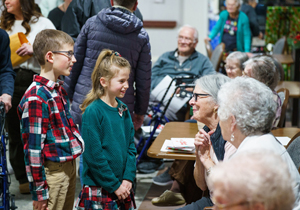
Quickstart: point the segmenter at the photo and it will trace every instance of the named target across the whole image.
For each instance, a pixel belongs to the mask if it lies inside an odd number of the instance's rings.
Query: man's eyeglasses
[[[208,96],[212,96],[209,94],[203,94],[193,93],[192,97],[196,100],[194,101],[197,102],[198,97],[203,98]]]
[[[60,54],[66,56],[70,59],[72,59],[72,57],[74,54],[74,52],[72,51],[52,51],[50,52]]]
[[[178,36],[178,40],[182,42],[183,41],[185,41],[187,43],[192,43],[194,40],[190,38],[181,36]]]

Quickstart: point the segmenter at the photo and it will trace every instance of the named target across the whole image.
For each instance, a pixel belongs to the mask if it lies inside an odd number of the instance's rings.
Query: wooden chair
[[[219,72],[220,65],[222,61],[223,55],[224,50],[225,52],[225,45],[224,43],[220,43],[214,50],[212,54],[210,59],[216,72]]]
[[[300,96],[300,82],[298,81],[280,81],[275,89],[276,91],[282,88],[285,88],[289,90],[289,98],[293,98],[292,113],[292,124],[293,126],[296,125],[299,127],[300,127],[300,125],[298,125],[298,103]]]
[[[273,54],[283,54],[284,52],[287,47],[287,40],[285,36],[283,37],[278,40],[277,41],[273,47],[273,51],[272,49]]]
[[[283,128],[285,123],[285,119],[287,106],[289,97],[289,90],[285,88],[280,88],[282,89],[277,90],[277,92],[280,97],[282,103],[281,108],[282,108],[281,113],[280,119],[277,126],[279,128]]]
[[[211,43],[207,40],[204,40],[205,44],[205,46],[207,53],[208,58],[212,58],[211,57],[213,50]]]

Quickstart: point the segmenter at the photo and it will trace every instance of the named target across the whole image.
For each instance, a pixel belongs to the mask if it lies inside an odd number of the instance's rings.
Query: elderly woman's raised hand
[[[195,138],[195,142],[194,142],[197,155],[199,156],[201,160],[208,159],[210,159],[210,149],[211,145],[210,136],[211,135],[214,133],[214,130],[212,130],[207,133],[204,129],[200,129],[198,133],[196,134]]]

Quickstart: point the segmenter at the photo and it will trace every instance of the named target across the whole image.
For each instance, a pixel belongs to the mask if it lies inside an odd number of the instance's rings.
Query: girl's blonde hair
[[[115,68],[111,68],[113,65],[118,67],[125,68],[131,69],[129,62],[118,53],[108,49],[103,49],[99,55],[94,68],[93,72],[91,76],[92,84],[92,88],[87,95],[85,100],[83,102],[80,107],[83,113],[89,104],[98,99],[102,96],[104,95],[104,88],[101,84],[100,82],[100,78],[103,77],[108,81],[110,81],[118,72]]]

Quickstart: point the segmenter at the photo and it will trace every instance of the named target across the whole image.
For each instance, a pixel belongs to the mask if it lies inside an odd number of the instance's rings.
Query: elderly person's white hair
[[[228,161],[223,162],[217,165],[213,168],[209,177],[208,178],[208,184],[213,191],[220,185],[228,192],[224,192],[225,196],[230,200],[248,201],[250,206],[259,203],[263,205],[265,210],[292,210],[295,201],[295,197],[293,191],[293,182],[286,164],[279,155],[267,150],[260,150],[258,151],[252,151],[238,154]]]
[[[193,33],[194,39],[193,41],[194,43],[198,41],[198,30],[194,27],[189,25],[185,25],[181,27],[180,27],[178,31],[178,36],[180,32],[183,28],[187,28],[186,27],[194,30],[194,35]]]
[[[278,83],[280,79],[280,76],[278,71],[277,70],[273,60],[270,57],[266,56],[257,56],[259,57],[254,57],[249,59],[249,60],[244,63],[244,66],[248,66],[251,68],[254,78],[262,82],[268,86],[272,90],[274,90]]]
[[[225,121],[231,116],[235,117],[237,127],[245,136],[259,134],[265,134],[270,132],[277,108],[277,104],[274,100],[272,90],[262,83],[252,78],[244,77],[238,77],[223,85],[220,90],[218,94],[218,105],[219,103],[218,115],[221,121]]]
[[[227,56],[226,61],[231,60],[235,60],[239,62],[239,67],[242,71],[244,69],[244,65],[243,67],[244,62],[246,62],[249,58],[247,54],[243,52],[237,51],[231,53]]]
[[[241,1],[239,0],[235,0],[235,3],[238,8],[241,4]],[[227,6],[227,1],[229,0],[226,0],[225,3]]]
[[[200,87],[203,91],[211,95],[211,98],[216,104],[217,102],[218,93],[222,85],[231,80],[230,78],[222,74],[218,73],[216,74],[203,76],[195,81],[195,84]]]

